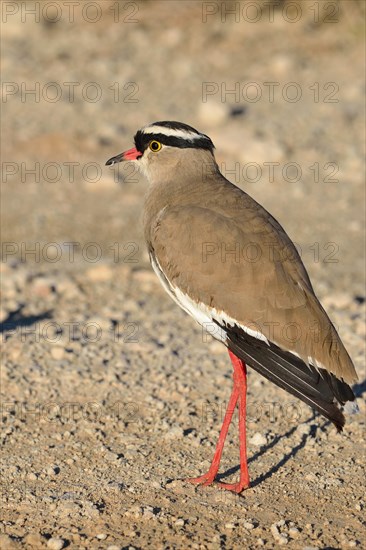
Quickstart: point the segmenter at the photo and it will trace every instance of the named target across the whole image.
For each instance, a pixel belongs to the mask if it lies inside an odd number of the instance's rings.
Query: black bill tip
[[[118,155],[113,157],[108,160],[107,159],[106,166],[108,166],[113,165],[122,161],[123,159],[123,153],[122,153]]]

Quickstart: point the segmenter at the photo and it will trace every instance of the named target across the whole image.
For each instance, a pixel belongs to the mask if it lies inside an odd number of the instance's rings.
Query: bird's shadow
[[[292,448],[290,452],[284,455],[282,459],[267,472],[265,474],[261,474],[257,479],[251,481],[251,487],[255,487],[259,485],[274,474],[292,458],[303,448],[304,448],[308,439],[315,436],[318,430],[330,424],[330,421],[326,421],[321,425],[312,424],[310,428],[310,433],[304,434],[299,444]],[[269,443],[265,445],[255,454],[248,460],[248,465],[249,464],[257,460],[269,450],[275,446],[281,439],[290,437],[296,430],[298,426],[294,426],[284,434],[278,435]],[[240,465],[237,465],[218,475],[217,478],[219,480],[224,479],[234,474],[240,470]],[[309,424],[313,422],[316,417],[316,413],[314,412],[303,424]]]
[[[352,389],[356,397],[362,397],[363,394],[366,393],[366,378],[364,381],[354,385]]]
[[[12,334],[22,328],[31,326],[36,323],[43,320],[52,318],[52,311],[47,311],[38,315],[25,315],[21,313],[25,305],[21,305],[16,311],[9,313],[8,317],[4,321],[0,323],[0,334],[3,334],[2,341],[6,341]]]

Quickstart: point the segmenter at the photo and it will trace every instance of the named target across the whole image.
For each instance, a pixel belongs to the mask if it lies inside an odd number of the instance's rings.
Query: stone
[[[251,438],[249,441],[249,443],[255,446],[261,447],[267,443],[267,440],[265,436],[259,432],[256,432]]]
[[[65,542],[63,539],[56,537],[51,537],[47,542],[47,547],[51,550],[62,550],[65,544]]]

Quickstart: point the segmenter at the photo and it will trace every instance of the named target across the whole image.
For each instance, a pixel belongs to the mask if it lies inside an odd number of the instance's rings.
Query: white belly
[[[249,335],[264,341],[269,345],[267,338],[260,332],[244,326],[234,319],[226,315],[223,311],[219,311],[201,302],[195,302],[191,297],[184,293],[179,288],[172,286],[165,276],[155,256],[150,255],[151,264],[162,285],[171,298],[187,313],[191,316],[212,336],[225,344],[228,336],[223,326],[238,326]]]

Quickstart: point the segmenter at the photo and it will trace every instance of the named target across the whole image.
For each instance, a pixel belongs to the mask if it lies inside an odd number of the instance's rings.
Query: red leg
[[[246,448],[246,428],[245,424],[246,420],[246,364],[238,358],[231,352],[229,351],[234,370],[233,377],[234,381],[234,385],[225,416],[216,448],[212,463],[208,472],[200,477],[188,479],[186,480],[190,482],[205,485],[213,483],[218,471],[224,445],[232,418],[236,404],[239,400],[239,430],[240,452],[240,478],[239,482],[235,484],[219,483],[219,487],[239,493],[244,489],[249,487],[249,478],[247,465]]]
[[[236,405],[239,395],[238,389],[234,382],[234,385],[225,416],[220,433],[214,456],[210,467],[209,471],[205,474],[196,478],[190,478],[186,480],[190,482],[199,484],[208,485],[212,483],[217,474],[224,446],[228,431]]]
[[[240,455],[240,478],[238,483],[231,484],[225,483],[219,483],[220,487],[239,493],[250,486],[250,482],[247,463],[246,434],[246,404],[247,382],[247,372],[245,363],[238,358],[232,353],[232,352],[228,351],[233,364],[234,371],[237,375],[239,392],[239,433]]]

